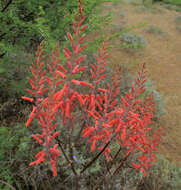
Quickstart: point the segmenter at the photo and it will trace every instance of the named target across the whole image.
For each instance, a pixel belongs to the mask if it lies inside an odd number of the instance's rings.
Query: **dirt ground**
[[[122,26],[127,27],[131,27],[135,25],[139,25],[141,23],[148,23],[146,25],[132,30],[131,32],[143,36],[147,43],[145,48],[136,53],[126,51],[121,47],[114,47],[109,53],[108,61],[111,67],[115,68],[119,65],[124,65],[129,68],[131,73],[136,73],[139,69],[141,64],[146,63],[148,72],[147,74],[148,78],[156,84],[156,90],[163,95],[163,99],[165,103],[165,109],[167,113],[161,118],[161,125],[165,126],[165,130],[159,152],[167,158],[178,163],[181,159],[181,84],[181,32],[176,29],[175,17],[180,13],[166,9],[162,6],[146,10],[140,7],[131,4],[119,3],[115,5],[111,3],[106,3],[103,5],[103,14],[107,14],[110,10],[113,12],[111,26],[104,27],[104,32],[108,35],[114,34],[114,32],[118,32]],[[150,25],[158,26],[165,35],[145,32]],[[111,42],[111,45],[119,45],[120,41],[118,37]]]

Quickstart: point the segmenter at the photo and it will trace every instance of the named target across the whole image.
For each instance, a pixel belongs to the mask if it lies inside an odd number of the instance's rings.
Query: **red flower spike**
[[[151,124],[155,109],[152,103],[153,99],[142,100],[138,98],[138,94],[143,93],[145,80],[145,71],[144,67],[135,79],[131,89],[125,95],[121,100],[119,96],[120,88],[119,86],[121,77],[119,72],[112,76],[112,82],[105,87],[100,83],[106,76],[106,70],[107,44],[103,43],[96,57],[96,62],[91,65],[84,61],[86,56],[81,53],[87,47],[82,43],[85,37],[83,33],[88,25],[83,25],[85,18],[81,4],[81,0],[79,0],[79,15],[75,15],[76,21],[73,22],[73,29],[75,37],[67,32],[67,37],[72,49],[64,48],[63,52],[66,58],[66,62],[61,64],[59,59],[58,44],[51,55],[50,64],[46,66],[48,71],[44,70],[43,53],[42,43],[36,54],[36,63],[32,65],[31,69],[33,78],[28,80],[32,89],[27,91],[36,99],[35,103],[38,107],[34,107],[26,124],[28,127],[34,117],[37,119],[38,123],[42,130],[42,133],[34,135],[34,139],[43,146],[43,150],[36,155],[36,161],[30,163],[30,165],[36,165],[46,161],[50,162],[54,177],[57,175],[56,164],[60,156],[60,152],[57,148],[58,144],[54,145],[55,139],[59,134],[55,129],[58,124],[61,131],[63,127],[68,130],[66,126],[71,126],[73,137],[79,130],[82,138],[85,137],[90,145],[90,151],[93,152],[98,146],[100,151],[106,146],[105,150],[96,157],[97,160],[102,153],[108,162],[111,157],[112,146],[115,142],[122,148],[127,151],[122,157],[123,159],[128,157],[131,154],[137,164],[133,164],[134,169],[138,169],[146,175],[146,169],[150,167],[155,157],[154,152],[159,143],[160,134],[154,134],[152,140],[149,132],[151,128],[148,126]],[[83,72],[83,76],[88,76],[84,72],[87,65],[90,66],[89,70],[92,77],[89,81],[74,80],[74,74]],[[73,123],[81,120],[84,120],[83,127]],[[23,97],[22,98],[33,103],[33,98]],[[69,160],[72,160],[70,151],[67,155]],[[72,161],[71,168],[77,169]],[[92,89],[81,88],[85,85]],[[71,147],[74,142],[72,142],[68,145]],[[83,63],[88,64],[82,67]],[[75,146],[73,149],[80,148]],[[79,85],[78,88],[73,85]],[[137,151],[139,154],[135,154]],[[78,93],[83,92],[83,94]],[[76,138],[71,138],[73,140]]]

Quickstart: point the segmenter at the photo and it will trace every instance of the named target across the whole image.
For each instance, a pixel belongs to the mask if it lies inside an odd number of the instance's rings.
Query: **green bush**
[[[181,164],[177,165],[174,163],[168,160],[163,156],[162,155],[158,155],[157,162],[155,162],[155,163],[149,172],[148,176],[143,178],[138,187],[138,190],[142,189],[153,190],[180,190],[181,188],[181,180],[180,175],[181,177]]]
[[[37,1],[33,0],[24,1],[20,0],[21,1],[8,1],[11,3],[7,5],[7,1],[0,1],[0,9],[2,10],[0,13],[0,79],[1,79],[0,83],[1,97],[9,97],[16,96],[20,97],[22,94],[22,89],[26,89],[26,82],[24,79],[27,74],[27,67],[29,67],[32,61],[32,56],[37,48],[41,41],[44,41],[45,46],[44,47],[45,52],[48,54],[57,41],[61,42],[62,48],[64,45],[66,31],[70,31],[72,24],[72,19],[77,9],[77,0],[61,0],[63,1],[57,0],[51,1],[41,0]],[[107,16],[101,17],[96,17],[95,14],[97,10],[94,8],[99,4],[105,1],[103,0],[98,1],[94,0],[82,0],[86,8],[85,11],[87,18],[86,22],[89,23],[89,28],[88,26],[87,32],[100,28],[103,23],[108,23],[111,18],[107,19]]]

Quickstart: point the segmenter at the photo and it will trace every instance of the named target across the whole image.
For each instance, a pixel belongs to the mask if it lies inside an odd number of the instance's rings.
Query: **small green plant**
[[[25,136],[27,135],[27,131],[22,124],[18,125],[13,127],[14,128],[9,128],[5,126],[0,126],[0,163],[1,167],[0,176],[0,189],[3,190],[13,190],[12,186],[17,185],[20,181],[16,179],[17,175],[16,172],[20,170],[18,168],[21,164],[22,163],[26,161],[33,151],[33,150],[29,151],[30,149],[29,143],[30,141],[29,137]]]
[[[143,3],[137,0],[129,0],[128,2],[133,5],[136,6],[138,6],[142,4]]]
[[[177,15],[175,19],[175,21],[177,24],[181,24],[181,15]]]
[[[154,25],[150,25],[146,30],[148,33],[161,34],[164,32],[161,30],[162,29]]]
[[[181,25],[177,25],[179,26],[176,26],[176,28],[180,33],[181,31]]]
[[[143,0],[143,4],[144,6],[149,8],[152,7],[152,2],[153,4],[152,0]]]
[[[155,14],[163,13],[164,11],[162,7],[158,5],[154,5],[151,7],[151,11],[154,15]]]
[[[148,9],[146,6],[142,5],[139,5],[141,6],[136,7],[135,11],[138,13],[143,13],[149,10]]]
[[[163,30],[159,27],[154,25],[150,25],[147,29],[146,27],[146,32],[152,34],[159,35],[157,36],[167,37],[167,33],[162,31]]]
[[[181,173],[181,163],[177,165],[174,163],[168,160],[164,157],[162,155],[158,155],[157,158],[157,162],[154,163],[153,166],[149,172],[148,176],[144,177],[143,177],[138,186],[139,188],[137,189],[143,189],[146,187],[151,190],[180,190],[181,188],[181,177],[180,179]]]
[[[132,49],[137,50],[141,48],[144,48],[146,46],[146,42],[144,38],[135,34],[128,33],[124,33],[120,36],[122,43],[123,41],[122,46],[128,49]]]
[[[177,30],[181,32],[181,15],[177,15],[175,19],[176,27]]]

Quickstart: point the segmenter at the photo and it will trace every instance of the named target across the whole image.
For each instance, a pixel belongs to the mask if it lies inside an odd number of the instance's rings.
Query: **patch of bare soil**
[[[163,95],[165,106],[167,112],[161,119],[161,124],[165,126],[165,131],[160,148],[160,153],[164,154],[166,158],[176,161],[176,162],[181,160],[181,79],[181,34],[176,28],[175,18],[178,14],[177,12],[168,10],[163,7],[159,7],[164,11],[154,13],[150,10],[138,12],[137,6],[129,4],[118,4],[115,6],[111,3],[105,3],[103,6],[103,13],[107,13],[109,9],[113,11],[112,22],[112,26],[104,27],[104,32],[109,35],[116,33],[126,22],[126,27],[130,27],[147,22],[146,26],[132,30],[131,33],[135,33],[144,37],[147,42],[146,48],[136,53],[126,51],[121,47],[117,47],[110,50],[108,60],[111,67],[115,68],[120,65],[124,65],[129,68],[130,72],[134,73],[139,70],[141,64],[146,62],[148,73],[148,78],[156,84],[156,90]],[[148,27],[150,24],[158,27],[167,34],[165,37],[146,32],[145,27]],[[120,41],[118,37],[110,43],[113,45],[118,45]]]

